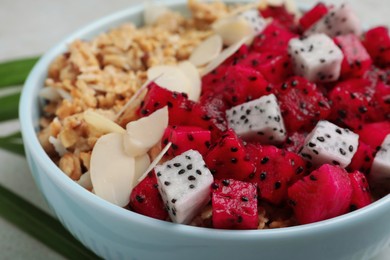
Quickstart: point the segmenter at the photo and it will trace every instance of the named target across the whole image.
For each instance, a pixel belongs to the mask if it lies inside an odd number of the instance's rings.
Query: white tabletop
[[[0,62],[4,60],[41,54],[73,31],[103,16],[143,1],[140,0],[65,0],[36,0],[32,1],[26,0],[0,0]],[[5,152],[0,150],[0,183],[46,211],[49,212],[48,207],[37,189],[30,174],[27,164],[24,158]],[[62,259],[62,257],[0,218],[0,259]],[[358,1],[350,1],[365,24],[375,25],[380,24],[390,25],[390,17],[387,12],[390,8],[390,0],[360,0]],[[8,122],[0,125],[0,136],[18,129],[18,122]],[[389,259],[390,249],[379,256],[374,260],[384,260]],[[296,2],[312,5],[315,1],[306,0],[301,0]],[[336,0],[326,2],[342,2]]]

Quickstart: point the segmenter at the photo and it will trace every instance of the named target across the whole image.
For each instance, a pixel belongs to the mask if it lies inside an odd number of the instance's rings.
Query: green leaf
[[[0,149],[3,149],[16,154],[23,156],[25,155],[23,142],[21,134],[21,132],[16,132],[6,136],[0,137]]]
[[[12,192],[0,184],[0,215],[20,229],[27,233],[58,253],[69,259],[101,259],[78,241],[55,219],[46,213]]]
[[[18,118],[18,106],[20,97],[20,93],[18,92],[12,94],[0,97],[0,122],[3,121],[14,119]]]
[[[30,57],[32,58],[21,59],[0,63],[0,88],[8,86],[13,86],[23,84],[27,77],[29,73],[39,58],[40,57]]]

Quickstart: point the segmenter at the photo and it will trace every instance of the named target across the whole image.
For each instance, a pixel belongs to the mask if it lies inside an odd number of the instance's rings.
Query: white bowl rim
[[[176,232],[181,235],[205,238],[225,240],[260,239],[271,239],[279,237],[282,235],[286,237],[309,236],[317,233],[323,230],[331,231],[347,226],[353,223],[357,224],[377,214],[384,213],[384,209],[390,206],[390,197],[389,195],[377,201],[366,207],[344,215],[315,223],[278,229],[258,230],[222,230],[184,225],[180,225],[147,217],[112,204],[98,197],[85,189],[73,181],[60,170],[49,157],[40,144],[35,131],[31,113],[33,111],[34,103],[39,101],[32,98],[37,88],[41,88],[43,85],[38,84],[41,76],[47,73],[48,66],[53,59],[62,53],[67,44],[75,39],[82,38],[83,35],[96,30],[105,25],[141,12],[144,6],[143,4],[138,4],[99,19],[80,29],[73,33],[57,44],[42,56],[29,75],[25,83],[20,100],[19,111],[19,115],[24,144],[28,150],[33,151],[32,157],[48,172],[47,177],[59,184],[68,192],[74,194],[83,203],[89,203],[102,210],[110,211],[113,217],[127,221],[133,221],[147,228],[152,228],[158,231],[171,233]],[[185,0],[168,0],[163,2],[164,5],[171,6],[181,5],[185,4]],[[230,0],[228,2],[240,2]]]

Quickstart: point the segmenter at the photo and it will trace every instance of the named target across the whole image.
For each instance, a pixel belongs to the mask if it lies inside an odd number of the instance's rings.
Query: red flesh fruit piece
[[[254,166],[250,159],[246,154],[245,149],[241,141],[232,129],[230,129],[225,133],[224,133],[214,146],[211,147],[209,152],[205,158],[206,164],[216,179],[224,179],[233,178],[238,180],[242,180],[244,179],[255,170]]]
[[[367,124],[363,125],[362,129],[356,133],[359,134],[359,140],[365,143],[375,150],[378,150],[387,135],[390,134],[390,122],[388,121],[382,121],[384,122],[379,122]]]
[[[233,106],[244,103],[251,100],[256,99],[266,94],[266,88],[268,85],[268,83],[261,74],[252,68],[243,66],[237,64],[237,65],[229,67],[226,73],[224,80],[222,81],[224,92],[224,98],[229,105]]]
[[[383,26],[379,26],[371,29],[367,31],[364,38],[363,43],[375,64],[381,67],[386,67],[390,65],[390,38],[388,28]]]
[[[211,136],[210,131],[203,129],[199,127],[185,126],[168,126],[166,130],[162,139],[162,145],[164,146],[171,142],[172,144],[166,154],[170,156],[176,156],[181,154],[186,151],[190,150],[190,149],[198,151],[204,157],[207,153],[211,143]]]
[[[257,194],[255,185],[248,183],[231,179],[225,179],[223,180],[218,180],[212,184],[212,219],[214,228],[225,229],[257,229],[259,222],[257,206]]]
[[[320,92],[315,84],[308,81],[304,78],[296,76],[281,84],[277,89],[277,95],[284,121],[288,132],[305,131],[310,131],[316,124],[319,120],[326,119],[330,113],[330,105],[326,97]]]
[[[283,148],[287,151],[297,153],[299,153],[305,142],[305,139],[307,135],[308,134],[304,133],[294,132],[293,134],[288,136],[283,146]]]
[[[274,20],[276,20],[287,29],[288,29],[293,32],[295,32],[298,30],[297,26],[295,22],[295,16],[287,10],[285,4],[278,6],[272,6],[268,5],[266,9],[260,10],[261,15],[265,18],[274,18]]]
[[[345,78],[350,77],[359,77],[363,75],[371,66],[372,62],[371,58],[357,36],[353,34],[349,34],[347,35],[343,35],[335,37],[334,40],[335,42],[342,51],[344,56],[342,63],[341,72],[341,76]]]
[[[253,144],[248,144],[246,148],[249,156],[256,166],[256,171],[248,176],[247,181],[258,184],[260,198],[274,204],[279,204],[287,199],[287,190],[289,186],[304,176],[306,170],[305,167],[306,162],[298,155],[294,153],[281,150],[273,146],[264,146]]]
[[[390,86],[385,84],[381,82],[379,82],[375,88],[375,92],[370,102],[370,106],[373,108],[372,111],[369,116],[372,121],[377,121],[390,120]]]
[[[142,181],[135,186],[131,193],[129,206],[133,211],[143,215],[162,220],[166,220],[168,216],[168,213],[165,208],[164,203],[158,190],[158,186],[156,176],[152,170]]]
[[[351,211],[362,208],[370,204],[371,204],[371,197],[369,185],[367,180],[364,174],[358,171],[349,174],[350,182],[351,180],[351,185],[353,190],[350,205],[350,209]]]
[[[351,161],[347,168],[349,172],[355,171],[359,171],[363,173],[368,175],[370,171],[373,162],[375,151],[375,150],[368,145],[361,141],[359,141],[359,145],[358,148]]]
[[[299,20],[299,23],[303,31],[307,30],[309,28],[319,20],[325,15],[328,13],[328,7],[323,3],[321,2],[319,3],[311,9],[305,13],[303,15]]]
[[[347,212],[350,205],[352,194],[352,186],[347,172],[343,169],[339,167],[325,164],[309,175],[298,181],[288,189],[289,202],[293,209],[297,220],[301,224],[307,224],[327,219],[338,216]]]
[[[147,94],[144,99],[141,105],[139,112],[140,116],[146,116],[163,107],[168,105],[169,117],[169,125],[179,125],[186,124],[191,117],[191,110],[193,105],[192,101],[188,100],[187,95],[184,93],[173,92],[161,87],[154,83],[152,83]]]
[[[250,52],[246,57],[239,61],[239,64],[244,65],[250,66],[260,72],[264,77],[268,81],[275,84],[283,81],[287,78],[293,75],[292,64],[287,54],[281,55],[277,53],[269,52],[262,53]]]
[[[288,53],[288,44],[291,39],[297,37],[297,35],[287,30],[278,22],[274,20],[266,27],[262,33],[256,36],[252,44],[252,50],[256,52],[262,53],[267,52],[277,53],[280,55],[284,55]]]
[[[351,79],[346,81],[340,82],[329,94],[329,98],[333,103],[332,107],[332,111],[330,119],[338,125],[351,128],[353,130],[360,129],[364,123],[369,120],[368,114],[369,116],[370,110],[369,102],[372,96],[370,88],[370,84],[367,80],[361,79]]]
[[[212,94],[208,93],[201,97],[200,101],[193,106],[192,112],[190,116],[187,120],[189,125],[197,126],[202,128],[211,132],[212,140],[220,139],[221,134],[227,130],[227,125],[225,113],[226,109],[226,105],[222,99],[221,95],[214,97]]]

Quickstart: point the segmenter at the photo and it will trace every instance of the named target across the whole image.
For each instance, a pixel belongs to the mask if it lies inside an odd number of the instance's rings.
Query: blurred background
[[[142,0],[60,0],[0,0],[0,62],[11,59],[40,55],[61,40],[74,31],[101,17],[122,9],[127,8],[134,4],[142,3]],[[0,183],[48,212],[48,207],[39,193],[30,175],[25,159],[21,157],[0,151]],[[0,218],[0,259],[61,259],[61,257],[52,251]],[[390,0],[364,0],[354,1],[350,0],[363,23],[370,26],[381,24],[390,25]],[[0,135],[4,135],[18,129],[18,122],[8,122],[0,125]],[[317,2],[312,0],[297,0],[298,5],[306,5],[310,6]],[[383,260],[390,259],[390,250],[389,250],[374,260]],[[338,3],[343,2],[338,0],[329,0],[323,2]]]

